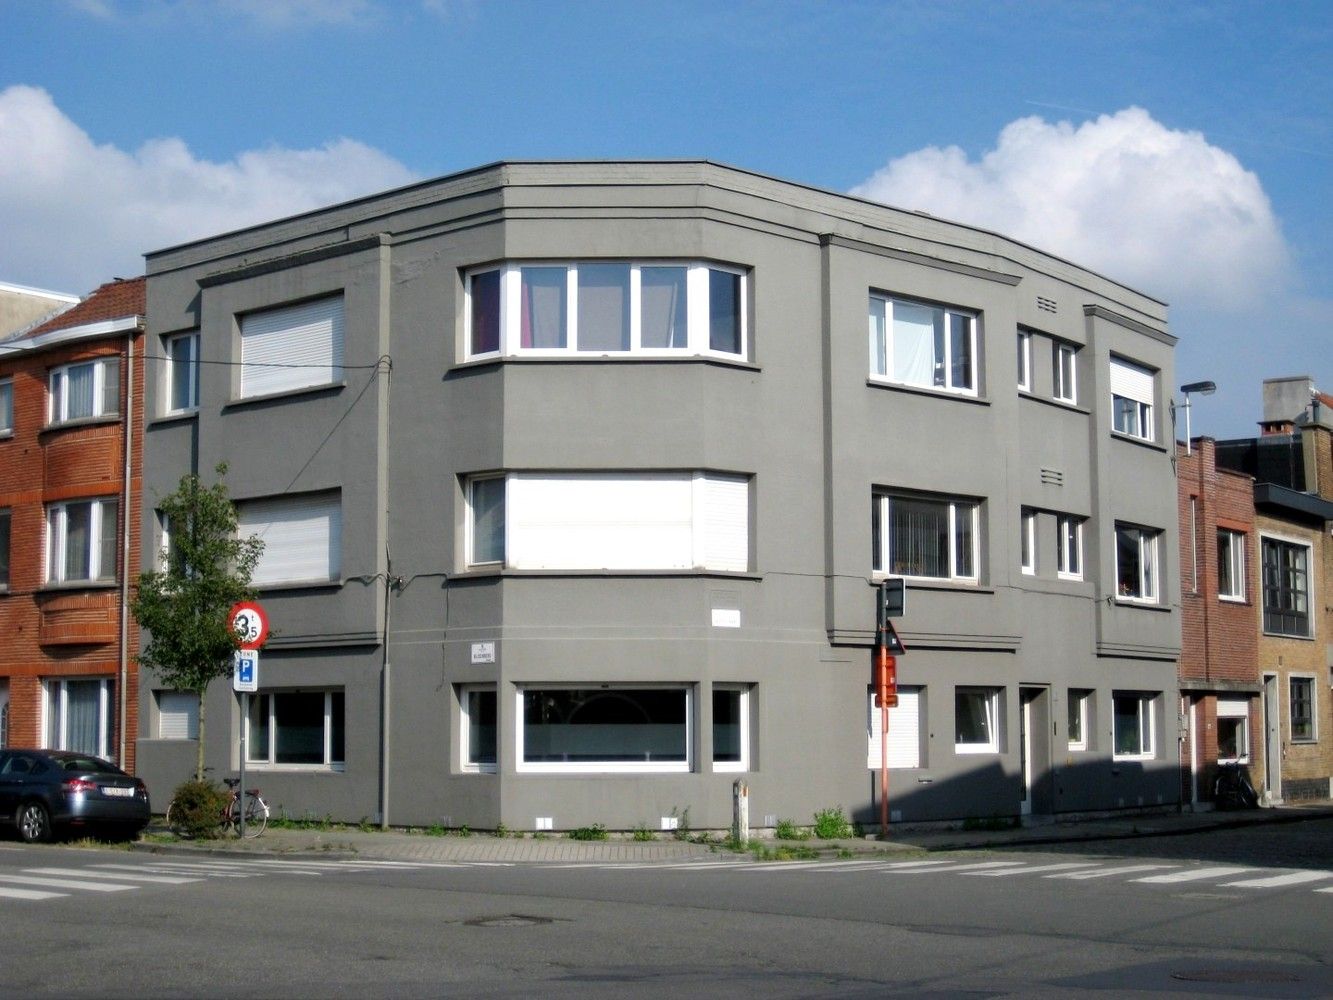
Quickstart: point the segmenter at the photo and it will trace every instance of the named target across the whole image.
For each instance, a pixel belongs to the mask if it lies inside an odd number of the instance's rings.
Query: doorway
[[[1022,795],[1019,813],[1025,817],[1036,815],[1048,815],[1053,812],[1052,777],[1050,765],[1051,751],[1049,692],[1047,687],[1025,686],[1020,688],[1020,736],[1019,743],[1022,778]]]
[[[1278,675],[1266,672],[1263,677],[1262,701],[1264,778],[1261,798],[1265,804],[1277,804],[1281,802],[1281,722]]]

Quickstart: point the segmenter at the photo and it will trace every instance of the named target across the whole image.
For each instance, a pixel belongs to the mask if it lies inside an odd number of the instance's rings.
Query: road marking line
[[[0,887],[0,898],[8,898],[30,900],[42,900],[66,897],[68,893],[47,892],[43,891],[13,888],[13,889]]]
[[[1333,878],[1333,872],[1300,870],[1288,874],[1223,883],[1228,887],[1264,888],[1303,884]]]
[[[114,892],[132,890],[140,887],[132,885],[119,883],[88,881],[78,881],[67,879],[15,875],[7,874],[0,874],[0,882],[49,887],[75,889],[97,892]]]
[[[130,866],[96,865],[86,869],[70,868],[41,868],[23,869],[27,873],[45,875],[63,875],[81,877],[100,874],[96,869],[115,869],[126,868]],[[202,881],[198,878],[178,877],[159,875],[126,874],[119,872],[113,877],[127,881],[168,884],[182,884]]]
[[[164,874],[179,875],[194,875],[214,877],[244,879],[257,877],[259,873],[244,873],[179,866],[163,865],[148,865],[146,866],[135,866],[132,870]]]
[[[977,871],[966,873],[973,876],[986,877],[1002,877],[1016,875],[1026,875],[1049,871],[1059,871],[1078,868],[1086,868],[1095,863],[1091,862],[1068,862],[999,870]]]
[[[1136,882],[1155,884],[1164,884],[1186,882],[1225,877],[1254,870],[1246,867],[1210,867],[1189,870],[1173,873],[1146,877],[1132,880]]]
[[[1140,864],[1088,871],[1070,872],[1042,876],[1051,879],[1060,879],[1083,880],[1110,877],[1146,871],[1158,870],[1175,866],[1158,864]]]
[[[883,874],[908,874],[971,871],[985,869],[1009,868],[1023,865],[1025,863],[1014,861],[1010,862],[998,861],[961,864],[946,864],[942,867],[924,868],[898,868],[884,871]]]

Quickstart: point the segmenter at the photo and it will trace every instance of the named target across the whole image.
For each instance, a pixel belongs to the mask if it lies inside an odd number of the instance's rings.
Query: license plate
[[[112,786],[102,786],[101,790],[104,795],[115,797],[133,797],[135,791],[133,788]]]

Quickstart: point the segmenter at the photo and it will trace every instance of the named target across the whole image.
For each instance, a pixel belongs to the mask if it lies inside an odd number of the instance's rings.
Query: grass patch
[[[810,831],[797,826],[792,819],[779,819],[775,829],[775,838],[784,841],[803,841],[809,839]]]
[[[651,842],[656,840],[656,836],[654,832],[645,825],[641,824],[634,828],[632,835],[632,839],[637,842]]]
[[[609,839],[609,833],[602,824],[593,824],[591,825],[572,829],[567,833],[568,838],[577,841],[605,841]]]

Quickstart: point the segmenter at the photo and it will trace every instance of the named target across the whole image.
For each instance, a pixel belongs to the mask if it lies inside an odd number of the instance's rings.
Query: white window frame
[[[714,357],[737,360],[749,357],[749,277],[745,268],[695,260],[586,260],[538,260],[502,263],[473,269],[465,275],[464,356],[468,361],[505,357],[521,357],[599,360],[644,356],[669,358]],[[578,330],[579,266],[621,265],[629,269],[629,345],[628,350],[580,349],[577,342]],[[687,344],[682,347],[647,347],[642,344],[642,271],[646,268],[679,268],[686,272],[686,308]],[[565,268],[565,346],[552,348],[523,347],[521,342],[522,274],[523,268]],[[710,301],[710,271],[738,277],[739,350],[735,352],[716,350],[711,346]],[[499,271],[499,343],[497,351],[472,352],[472,283],[477,276]]]
[[[340,491],[323,491],[315,493],[291,494],[247,499],[237,504],[239,537],[257,535],[267,543],[253,574],[252,584],[258,588],[308,584],[315,585],[341,582],[342,542],[342,508]],[[307,548],[297,549],[279,532],[284,529],[311,534]],[[289,547],[298,558],[295,569],[273,560],[279,559],[278,541]],[[327,558],[326,572],[313,574],[301,572],[304,562],[317,563]],[[322,545],[323,555],[316,555],[315,543]]]
[[[268,718],[267,724],[268,742],[262,759],[255,756],[257,748],[251,729],[251,723],[248,714],[244,720],[246,732],[247,750],[246,768],[270,771],[343,772],[346,768],[346,762],[332,760],[332,737],[334,728],[333,707],[333,696],[343,693],[344,758],[346,754],[346,698],[344,690],[339,688],[295,690],[265,689],[251,696],[251,707],[253,712],[256,700],[267,698]],[[275,716],[275,700],[273,696],[288,694],[320,694],[324,695],[323,754],[323,763],[276,763],[277,726]]]
[[[47,505],[44,560],[44,579],[47,584],[92,584],[116,581],[118,545],[111,545],[110,567],[102,567],[105,543],[109,540],[115,542],[118,517],[118,500],[114,498],[88,498]],[[69,577],[65,576],[68,539],[68,517],[70,507],[89,505],[89,548],[88,559],[89,571],[87,577]]]
[[[14,432],[14,415],[13,382],[12,377],[2,377],[0,381],[0,437],[11,436]]]
[[[1288,674],[1287,695],[1288,706],[1287,717],[1289,739],[1292,744],[1303,745],[1311,745],[1319,743],[1319,715],[1317,678],[1314,674],[1300,673]],[[1293,689],[1297,683],[1307,685],[1309,690],[1308,702],[1310,714],[1310,736],[1297,736],[1295,726],[1296,721],[1295,712],[1297,701]]]
[[[500,747],[499,734],[499,695],[496,684],[467,684],[459,687],[460,729],[460,769],[467,773],[497,773]],[[475,695],[487,695],[495,699],[496,710],[495,761],[473,761],[471,753],[471,735],[473,723],[471,711],[471,698]]]
[[[579,473],[533,472],[469,476],[464,487],[467,500],[465,543],[469,568],[498,566],[519,570],[564,570],[576,572],[667,571],[677,572],[748,573],[752,558],[750,505],[751,477],[740,474],[698,471],[682,472],[612,472]],[[561,495],[560,483],[566,483],[568,495],[604,483],[609,490],[623,487],[652,500],[655,486],[663,494],[680,493],[689,503],[673,509],[679,519],[671,524],[689,539],[678,539],[681,547],[660,560],[646,556],[639,562],[630,560],[631,549],[615,549],[617,560],[604,558],[610,542],[597,539],[603,558],[572,559],[558,562],[534,539],[540,532],[531,518],[539,508],[530,499],[539,491],[546,490],[549,498]],[[478,560],[475,497],[478,483],[504,479],[503,558]],[[585,521],[570,524],[570,530],[596,531],[599,526]],[[606,526],[606,531],[636,526],[628,514],[619,524]],[[554,507],[539,509],[557,520],[561,513]],[[652,527],[652,521],[642,521],[644,531]],[[680,496],[662,502],[672,505]]]
[[[118,416],[120,407],[120,386],[119,382],[120,360],[118,355],[101,357],[56,366],[50,370],[48,378],[48,393],[47,426]],[[91,413],[69,416],[69,379],[71,371],[82,368],[91,368],[93,373],[93,397]]]
[[[1112,695],[1112,711],[1113,733],[1112,738],[1113,760],[1143,760],[1154,759],[1157,754],[1156,719],[1156,707],[1157,697],[1155,693],[1132,691],[1114,691]],[[1115,700],[1120,698],[1134,698],[1138,701],[1137,714],[1139,733],[1139,750],[1132,752],[1119,752],[1119,733],[1115,731],[1117,715],[1115,707]]]
[[[1035,575],[1037,571],[1036,525],[1037,513],[1033,508],[1022,508],[1020,515],[1020,558],[1021,572],[1026,575]]]
[[[344,377],[346,306],[342,291],[302,302],[262,308],[239,314],[236,319],[241,363],[236,385],[238,399],[264,398],[325,388],[341,384]]]
[[[1089,707],[1092,695],[1091,690],[1070,688],[1067,693],[1068,703],[1068,714],[1067,725],[1070,720],[1077,720],[1078,726],[1077,739],[1073,727],[1069,726],[1067,734],[1067,743],[1069,752],[1084,752],[1089,749],[1090,721]]]
[[[68,715],[68,685],[73,682],[97,681],[99,687],[98,728],[98,745],[92,755],[105,759],[110,759],[114,724],[112,712],[112,679],[105,677],[63,677],[44,679],[42,683],[43,697],[42,701],[41,744],[47,749],[69,750]],[[54,740],[49,737],[54,726],[56,732]]]
[[[1033,336],[1031,332],[1020,328],[1017,335],[1017,387],[1021,392],[1032,392],[1032,364],[1031,357]]]
[[[1220,730],[1220,719],[1236,719],[1240,721],[1238,731],[1236,756],[1222,756],[1219,739],[1218,763],[1237,763],[1246,764],[1250,763],[1251,748],[1249,710],[1249,701],[1245,699],[1232,699],[1218,698],[1216,704],[1216,712]]]
[[[197,410],[199,406],[200,362],[199,358],[200,334],[197,330],[163,337],[164,351],[164,379],[163,412],[169,414],[185,413]],[[184,406],[174,406],[177,384],[178,371],[175,349],[178,344],[184,344],[186,351],[184,365],[186,372],[186,401]]]
[[[1053,363],[1053,381],[1052,397],[1057,401],[1071,405],[1077,405],[1077,347],[1067,342],[1053,341],[1052,359]]]
[[[1002,737],[1001,726],[1003,722],[1001,714],[1003,689],[999,687],[968,685],[957,685],[954,690],[954,720],[955,734],[954,753],[960,755],[983,754],[997,754],[1001,752]],[[960,742],[958,738],[957,700],[960,694],[981,694],[985,699],[985,722],[990,738],[985,742]]]
[[[873,508],[878,548],[873,554],[875,578],[886,576],[901,576],[909,579],[931,581],[948,581],[970,584],[980,583],[981,542],[980,535],[981,520],[980,513],[981,503],[976,500],[927,494],[885,491],[874,494]],[[948,576],[927,576],[915,575],[893,564],[890,542],[891,507],[894,500],[931,502],[947,505],[948,510],[949,572]],[[959,551],[957,541],[960,518],[971,518],[971,575],[958,573]]]
[[[160,690],[155,692],[157,702],[158,716],[157,739],[198,740],[198,721],[199,697],[197,693],[187,691]],[[178,727],[183,727],[184,735],[166,731]]]
[[[1082,580],[1084,575],[1083,538],[1084,518],[1068,514],[1058,514],[1057,519],[1057,576],[1061,579],[1074,581]]]
[[[601,684],[590,682],[586,684],[556,684],[536,683],[517,685],[515,692],[515,770],[522,773],[567,773],[582,774],[605,773],[691,773],[695,768],[695,693],[693,684]],[[569,689],[582,690],[597,686],[609,691],[628,690],[681,691],[684,695],[685,735],[684,739],[686,760],[682,761],[642,762],[614,761],[561,762],[528,762],[524,756],[524,733],[525,727],[524,696],[527,692],[536,690]]]
[[[899,705],[889,708],[889,743],[888,764],[889,770],[904,770],[919,769],[924,766],[921,747],[921,712],[924,702],[924,687],[900,685],[898,689]],[[881,750],[881,710],[875,703],[875,691],[872,686],[867,692],[867,769],[877,771],[882,767]]]
[[[752,685],[738,684],[715,683],[710,686],[712,694],[721,693],[736,694],[738,698],[740,761],[722,761],[717,759],[716,741],[714,741],[712,767],[713,772],[738,773],[750,771],[751,715],[750,706]],[[717,723],[715,717],[712,723],[715,734]]]
[[[1161,569],[1160,564],[1161,547],[1159,543],[1162,534],[1160,530],[1138,525],[1117,522],[1115,526],[1115,578],[1116,600],[1122,602],[1145,604],[1155,604],[1159,602]],[[1138,576],[1138,594],[1120,593],[1120,535],[1123,533],[1136,535],[1137,539],[1139,569]]]
[[[1218,578],[1218,599],[1224,601],[1243,603],[1246,599],[1245,576],[1246,569],[1245,544],[1246,537],[1245,533],[1225,528],[1219,528],[1217,533],[1218,555],[1219,567],[1225,559],[1232,588],[1223,592],[1221,573]]]
[[[879,383],[904,386],[944,394],[978,397],[981,379],[980,362],[977,347],[981,316],[979,312],[904,297],[872,292],[869,297],[868,319],[870,344],[870,380]],[[929,381],[912,381],[898,379],[891,374],[894,345],[893,307],[896,303],[941,313],[944,321],[943,357],[932,357],[932,375]],[[971,385],[959,386],[953,384],[953,339],[951,335],[951,322],[955,318],[967,324]],[[882,323],[878,324],[877,307],[882,313]]]
[[[1156,394],[1156,372],[1143,366],[1127,360],[1112,356],[1110,360],[1110,378],[1112,397],[1111,424],[1113,433],[1138,440],[1151,442],[1155,440],[1154,417]],[[1121,412],[1134,414],[1133,426],[1121,423]]]

